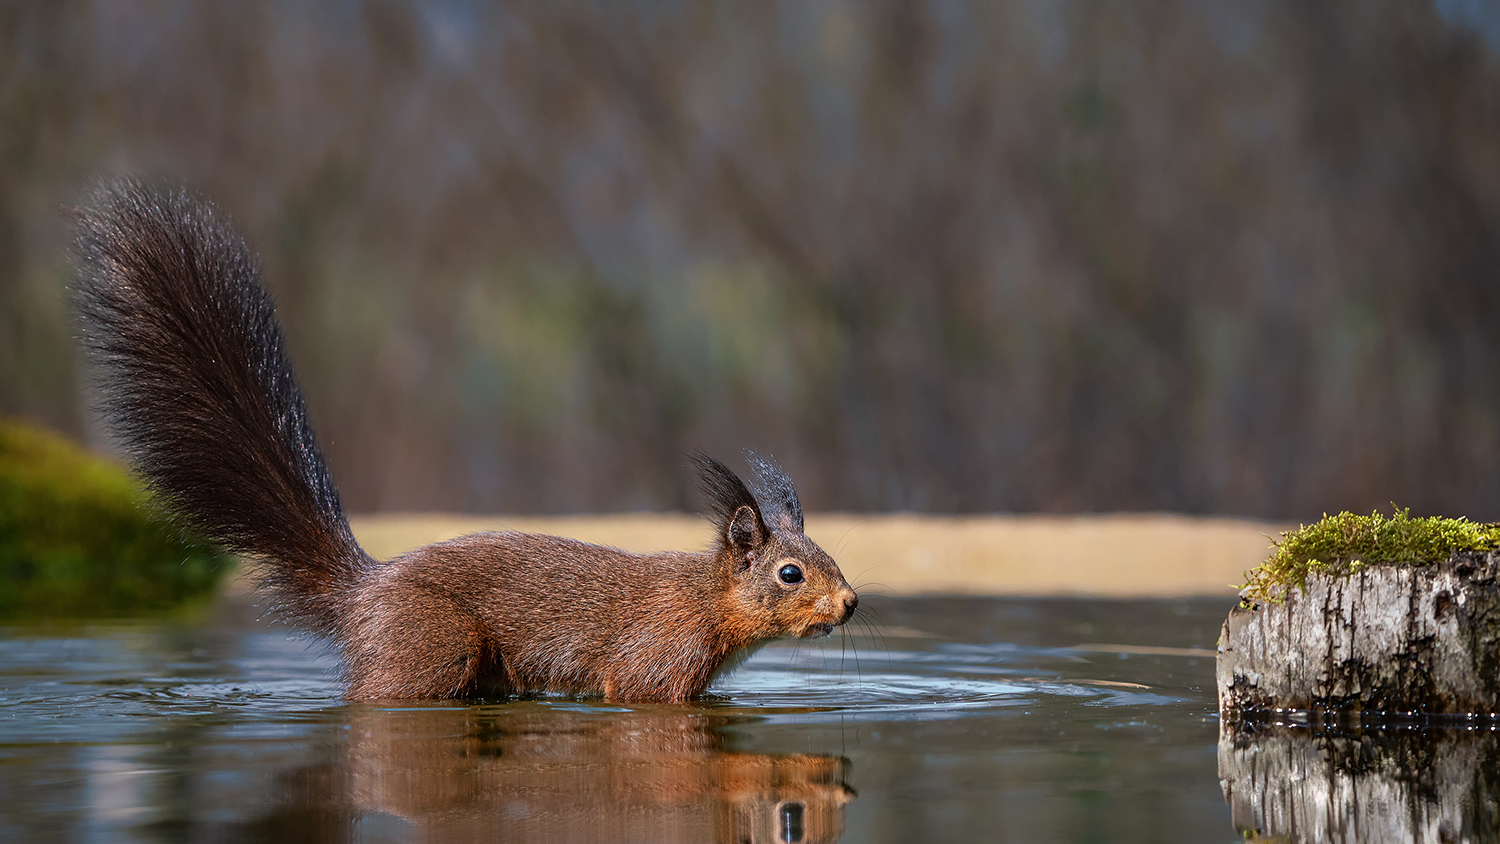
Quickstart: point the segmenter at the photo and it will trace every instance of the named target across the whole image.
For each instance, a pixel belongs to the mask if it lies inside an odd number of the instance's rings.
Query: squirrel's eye
[[[786,584],[795,584],[803,582],[804,576],[802,569],[796,565],[788,564],[780,568],[778,572],[778,576],[781,581]]]

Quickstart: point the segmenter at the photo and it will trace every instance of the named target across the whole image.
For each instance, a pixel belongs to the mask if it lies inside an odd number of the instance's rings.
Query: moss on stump
[[[211,593],[232,559],[187,538],[153,512],[135,481],[120,467],[89,454],[57,435],[10,421],[0,420],[0,619],[72,618],[126,615],[166,611]]]
[[[1243,599],[1248,602],[1277,601],[1289,588],[1303,589],[1310,574],[1337,578],[1352,575],[1371,565],[1422,566],[1449,559],[1455,552],[1487,552],[1500,547],[1500,525],[1471,523],[1467,519],[1438,517],[1412,518],[1408,509],[1395,509],[1389,518],[1373,512],[1369,517],[1344,512],[1282,535],[1268,561],[1248,574]]]

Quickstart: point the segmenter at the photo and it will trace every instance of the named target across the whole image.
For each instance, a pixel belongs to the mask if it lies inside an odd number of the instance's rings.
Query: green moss
[[[90,455],[57,435],[0,419],[0,618],[38,618],[114,616],[164,611],[210,594],[223,573],[231,567],[229,557],[187,538],[155,514],[134,480],[119,466]]]
[[[1283,534],[1269,560],[1248,574],[1246,598],[1256,601],[1279,601],[1289,587],[1304,588],[1308,574],[1317,573],[1338,577],[1349,576],[1370,565],[1424,565],[1448,559],[1453,553],[1463,551],[1488,551],[1500,546],[1500,524],[1475,524],[1464,519],[1437,517],[1411,518],[1408,509],[1395,509],[1389,518],[1377,512],[1365,517],[1346,512],[1326,517],[1311,525]]]

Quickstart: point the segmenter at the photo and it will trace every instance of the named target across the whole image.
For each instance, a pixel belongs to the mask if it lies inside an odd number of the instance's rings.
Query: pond
[[[1213,647],[1232,599],[1138,600],[871,597],[867,602],[880,623],[814,642],[781,643],[763,650],[715,689],[715,697],[692,706],[627,706],[573,699],[389,705],[344,703],[338,696],[335,659],[319,644],[257,619],[255,609],[228,599],[201,621],[0,629],[0,837],[13,840],[158,841],[753,841],[1239,841],[1219,778]]]

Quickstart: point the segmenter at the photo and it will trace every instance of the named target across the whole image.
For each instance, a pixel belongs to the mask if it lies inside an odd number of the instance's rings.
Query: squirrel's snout
[[[843,598],[844,613],[840,623],[846,622],[851,617],[858,606],[858,596],[850,590]]]
[[[818,620],[808,629],[817,628],[831,632],[832,629],[849,621],[858,605],[858,597],[852,590],[845,586],[836,591],[826,593],[819,597],[813,609],[814,617]]]

